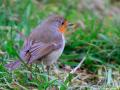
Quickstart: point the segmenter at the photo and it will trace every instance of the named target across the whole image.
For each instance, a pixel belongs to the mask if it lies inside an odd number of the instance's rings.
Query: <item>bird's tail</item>
[[[16,69],[16,68],[20,67],[21,63],[21,62],[17,60],[18,61],[14,61],[10,63],[5,65],[6,68],[11,71]]]

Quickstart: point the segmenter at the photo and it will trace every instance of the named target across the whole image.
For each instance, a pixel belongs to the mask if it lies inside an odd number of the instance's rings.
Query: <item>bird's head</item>
[[[62,16],[56,15],[53,15],[49,16],[47,20],[46,19],[47,23],[50,23],[48,24],[52,26],[53,29],[54,27],[56,31],[57,30],[62,33],[66,33],[65,32],[69,25],[68,21]]]

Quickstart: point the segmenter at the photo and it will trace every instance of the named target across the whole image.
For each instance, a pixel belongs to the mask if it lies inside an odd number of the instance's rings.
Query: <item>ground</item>
[[[52,90],[58,89],[63,90],[78,90],[82,89],[82,90],[86,89],[91,90],[119,90],[120,88],[120,42],[120,4],[119,0],[76,0],[72,1],[68,0],[60,0],[62,1],[54,0],[42,0],[44,1],[38,0],[1,0],[0,3],[0,90],[21,90],[19,89],[27,90],[31,89],[34,90],[45,90],[49,88]],[[64,52],[58,61],[54,66],[51,66],[50,75],[48,75],[46,70],[43,65],[38,65],[38,69],[34,64],[31,72],[23,63],[21,67],[12,72],[7,70],[4,65],[10,61],[19,60],[19,52],[22,47],[24,39],[23,34],[27,37],[33,28],[34,28],[40,23],[47,17],[54,13],[62,15],[72,23],[79,23],[79,27],[72,29],[68,30],[65,35],[66,37],[66,46]],[[32,71],[32,79],[30,79],[31,75]]]

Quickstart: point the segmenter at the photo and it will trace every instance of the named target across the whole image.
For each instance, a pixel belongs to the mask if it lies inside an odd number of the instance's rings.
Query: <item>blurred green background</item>
[[[7,62],[18,59],[17,52],[18,54],[23,43],[23,38],[20,37],[20,32],[21,32],[27,36],[28,36],[32,29],[34,28],[40,23],[47,17],[52,14],[56,13],[62,15],[70,21],[70,22],[75,23],[80,23],[80,27],[74,30],[69,30],[67,34],[66,35],[66,46],[63,54],[58,62],[58,66],[62,69],[64,68],[62,67],[68,67],[71,69],[77,66],[80,62],[83,57],[87,57],[86,58],[82,65],[81,70],[85,70],[89,73],[98,74],[98,75],[97,79],[92,80],[98,80],[99,76],[99,73],[104,76],[103,72],[99,72],[101,69],[104,73],[107,69],[110,76],[106,79],[105,77],[106,83],[111,84],[113,77],[112,77],[114,72],[113,71],[117,72],[117,75],[119,75],[120,68],[119,63],[120,65],[120,1],[118,0],[0,0],[0,84],[1,89],[6,88],[12,88],[14,76],[13,78],[12,75],[15,74],[15,77],[19,77],[22,75],[23,78],[17,78],[19,83],[24,86],[27,87],[26,82],[30,82],[26,79],[27,75],[22,72],[23,68],[19,69],[12,73],[12,74],[5,69],[4,66]],[[47,87],[48,83],[45,88],[46,81],[42,84],[43,86],[44,87],[37,85],[38,86],[39,90],[43,90]],[[32,82],[37,83],[38,81],[34,78]],[[58,85],[56,86],[62,86],[60,85],[62,84]],[[16,89],[19,90],[19,87]],[[15,86],[17,86],[16,83]]]

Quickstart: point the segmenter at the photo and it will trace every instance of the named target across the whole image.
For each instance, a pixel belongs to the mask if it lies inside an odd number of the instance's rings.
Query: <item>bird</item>
[[[36,64],[42,63],[47,66],[48,66],[48,67],[56,62],[57,62],[57,61],[63,52],[65,45],[65,37],[64,33],[65,33],[68,27],[69,26],[73,25],[69,23],[69,21],[62,16],[60,15],[52,15],[50,16],[49,16],[35,28],[31,31],[30,35],[24,40],[23,48],[21,50],[19,55],[22,60],[27,64],[29,64],[38,63]],[[15,60],[17,61],[14,61],[5,65],[7,69],[11,70],[15,70],[17,68],[21,66],[21,61],[19,60]]]

